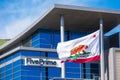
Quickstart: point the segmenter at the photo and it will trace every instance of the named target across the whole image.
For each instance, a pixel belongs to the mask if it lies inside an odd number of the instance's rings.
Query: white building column
[[[60,32],[61,36],[61,42],[64,42],[64,18],[65,17],[61,16],[60,23],[60,30],[61,34]],[[65,63],[61,63],[62,67],[61,68],[61,78],[65,78]]]

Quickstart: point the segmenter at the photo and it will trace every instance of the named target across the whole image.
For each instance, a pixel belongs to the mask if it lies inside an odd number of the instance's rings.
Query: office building
[[[58,58],[57,52],[56,51],[57,43],[61,41],[60,28],[62,25],[64,28],[64,41],[70,40],[84,36],[95,31],[99,29],[101,19],[103,22],[104,32],[106,32],[117,26],[119,23],[120,15],[120,11],[104,9],[92,8],[77,6],[63,5],[57,4],[52,7],[42,16],[30,26],[20,34],[5,44],[0,47],[0,80],[47,80],[58,77],[61,77],[61,62]],[[65,77],[68,78],[88,79],[99,78],[100,76],[100,66],[99,62],[87,63],[79,64],[67,62],[65,62]]]

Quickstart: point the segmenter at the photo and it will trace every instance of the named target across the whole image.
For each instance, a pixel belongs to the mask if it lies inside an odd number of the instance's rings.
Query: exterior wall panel
[[[120,51],[116,51],[115,56],[116,54],[116,60],[115,58],[116,66],[115,64],[116,68],[116,80],[119,80],[120,78]]]
[[[120,78],[120,48],[111,48],[109,52],[108,59],[108,65],[109,63],[108,68],[109,75],[108,79],[106,79],[107,80],[109,79],[110,80],[119,80]]]

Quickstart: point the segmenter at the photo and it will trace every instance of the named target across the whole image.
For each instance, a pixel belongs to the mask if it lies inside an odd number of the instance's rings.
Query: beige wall
[[[120,80],[120,49],[119,51],[115,51],[115,60],[116,66],[115,64],[116,70],[116,80]]]
[[[105,61],[106,69],[105,72],[106,70],[105,75],[105,80],[120,80],[120,48],[111,48],[108,53],[106,57],[105,55]]]

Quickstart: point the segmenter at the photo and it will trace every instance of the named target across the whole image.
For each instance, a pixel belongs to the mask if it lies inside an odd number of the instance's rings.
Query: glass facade
[[[25,60],[21,57],[25,56],[28,57],[26,56],[43,57],[47,57],[54,58],[58,56],[54,53],[37,52],[33,51],[20,51],[18,52],[17,52],[10,56],[0,61],[1,66],[0,71],[0,80],[38,80],[42,79],[43,80],[47,80],[53,77],[60,77],[60,68],[52,68],[51,66],[51,68],[39,66],[25,66],[24,61]],[[51,55],[51,54],[55,54],[56,55]],[[48,54],[50,55],[45,55]]]
[[[25,66],[24,63],[24,59],[21,57],[28,56],[41,57],[54,58],[58,58],[58,57],[57,53],[49,52],[43,52],[31,51],[21,50],[23,51],[19,51],[1,60],[0,61],[0,80],[48,80],[54,77],[61,77],[61,70],[60,68],[36,66]],[[22,46],[28,47],[41,48],[45,48],[56,49],[57,43],[60,42],[60,32],[56,30],[50,30],[42,29],[38,29],[36,32],[29,37],[22,41]],[[97,63],[89,63],[79,64],[67,62],[65,63],[66,67],[66,78],[82,78],[91,79],[95,76],[99,76],[99,64]],[[77,38],[84,36],[88,34],[88,32],[74,32],[66,31],[65,34],[65,41]]]

